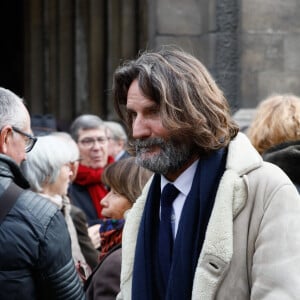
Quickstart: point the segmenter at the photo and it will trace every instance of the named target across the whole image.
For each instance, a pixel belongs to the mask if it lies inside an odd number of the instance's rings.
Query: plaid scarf
[[[118,244],[120,244],[122,240],[122,233],[124,225],[125,220],[123,219],[118,220],[114,219],[106,219],[108,220],[104,220],[100,227],[101,247],[101,252],[99,258],[99,263],[103,258],[112,248]]]

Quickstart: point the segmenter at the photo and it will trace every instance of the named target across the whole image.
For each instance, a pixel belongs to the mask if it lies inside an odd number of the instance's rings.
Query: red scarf
[[[76,178],[74,182],[82,186],[86,186],[90,195],[98,216],[98,218],[103,219],[102,213],[102,207],[100,203],[101,199],[108,193],[107,187],[101,182],[101,177],[104,170],[104,168],[99,168],[95,169],[79,164],[78,170]],[[109,156],[108,159],[108,164],[112,163],[114,161],[113,157]]]

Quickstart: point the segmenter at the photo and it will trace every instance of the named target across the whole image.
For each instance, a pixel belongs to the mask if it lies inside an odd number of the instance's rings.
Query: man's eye
[[[159,113],[159,109],[155,108],[151,109],[150,109],[148,113],[150,114],[148,115],[157,115]]]
[[[106,138],[97,138],[97,141],[101,143],[106,141],[108,139]]]
[[[131,119],[135,119],[137,115],[137,113],[132,111],[129,111],[128,113],[128,117]]]
[[[128,112],[127,116],[127,120],[129,124],[133,124],[134,120],[135,121],[137,114],[133,112]]]
[[[93,140],[91,139],[85,139],[81,141],[83,142],[81,143],[88,144],[93,142]]]

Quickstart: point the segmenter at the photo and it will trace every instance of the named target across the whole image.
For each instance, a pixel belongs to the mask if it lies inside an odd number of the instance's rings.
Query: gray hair
[[[69,162],[74,162],[79,159],[80,154],[79,153],[79,149],[76,143],[73,139],[69,133],[65,132],[61,132],[55,131],[50,134],[51,136],[55,136],[61,138],[65,142],[67,147],[68,147],[68,150],[66,154],[69,158]]]
[[[26,163],[22,165],[23,171],[25,176],[29,182],[32,190],[36,192],[42,192],[43,188],[46,184],[54,183],[59,175],[60,170],[63,165],[72,161],[74,161],[74,152],[70,151],[70,145],[68,140],[60,136],[52,135],[47,135],[39,137],[39,138],[31,152],[28,153]],[[79,156],[79,151],[78,150],[76,160]]]
[[[10,125],[15,126],[19,128],[23,128],[25,126],[24,109],[23,107],[24,105],[23,99],[22,99],[12,92],[10,90],[0,87],[0,129],[6,125]]]
[[[105,125],[110,131],[112,135],[110,138],[117,141],[122,140],[126,142],[127,140],[127,135],[124,128],[123,127],[120,123],[113,121],[104,121]]]
[[[75,119],[71,125],[70,130],[71,135],[73,139],[77,142],[79,137],[78,134],[79,130],[98,129],[104,128],[105,130],[105,126],[104,123],[101,118],[96,115],[89,114],[85,114],[80,116],[79,116]]]

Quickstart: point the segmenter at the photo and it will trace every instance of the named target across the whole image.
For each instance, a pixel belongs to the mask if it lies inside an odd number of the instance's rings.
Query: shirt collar
[[[162,191],[166,184],[170,183],[174,184],[177,189],[186,196],[187,196],[191,188],[193,180],[199,160],[196,160],[193,164],[186,169],[174,182],[171,182],[164,177],[162,174],[161,179],[161,191]]]

